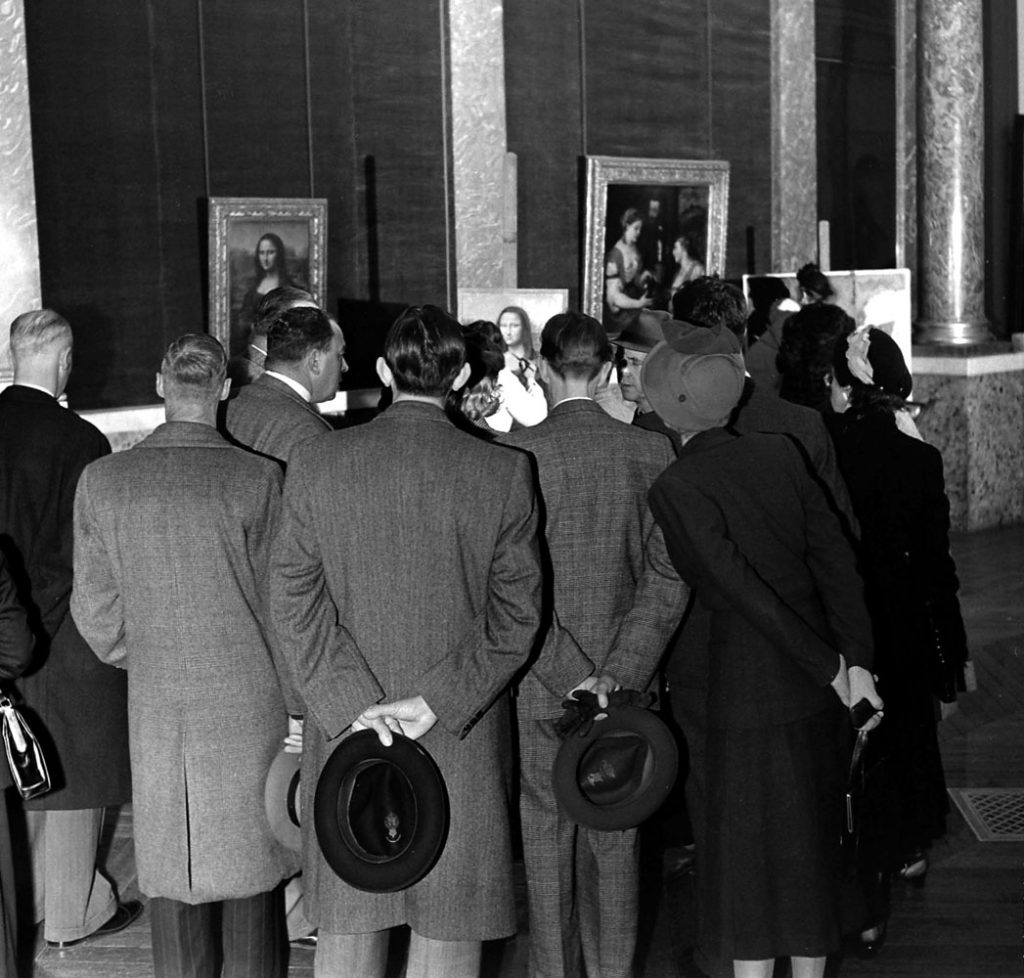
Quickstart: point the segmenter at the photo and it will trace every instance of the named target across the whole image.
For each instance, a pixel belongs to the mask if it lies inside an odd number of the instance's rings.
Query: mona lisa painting
[[[326,199],[232,198],[210,198],[209,218],[210,331],[233,357],[244,351],[257,305],[264,294],[279,286],[294,286],[311,292],[319,303],[324,297],[324,270],[326,266]]]

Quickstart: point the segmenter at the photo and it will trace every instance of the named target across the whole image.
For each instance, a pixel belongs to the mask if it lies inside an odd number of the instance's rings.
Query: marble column
[[[983,189],[984,133],[982,0],[918,0],[918,129],[919,303],[914,342],[925,344],[971,344],[991,339],[984,309],[984,196]]]
[[[793,271],[808,261],[817,261],[817,216],[816,77],[815,59],[808,54],[815,50],[815,23],[814,0],[772,0],[771,11],[772,183],[772,270]]]
[[[9,346],[10,321],[18,314],[41,305],[35,195],[30,120],[23,0],[0,0],[0,155],[0,387],[9,382],[12,376]]]
[[[505,253],[515,253],[514,216],[511,231],[506,218],[506,183],[509,174],[514,181],[515,163],[506,158],[503,13],[503,0],[448,0],[452,147],[455,230],[456,286],[462,288],[497,288],[514,283],[514,266],[510,277],[505,270]]]

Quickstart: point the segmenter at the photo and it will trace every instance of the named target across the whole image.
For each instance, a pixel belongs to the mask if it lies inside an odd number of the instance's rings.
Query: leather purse
[[[30,799],[50,791],[51,783],[45,758],[36,737],[20,712],[6,693],[0,693],[0,720],[4,745],[14,784],[23,799]]]

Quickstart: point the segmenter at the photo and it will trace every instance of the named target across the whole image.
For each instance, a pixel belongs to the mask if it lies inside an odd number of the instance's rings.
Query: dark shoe
[[[873,926],[862,931],[857,951],[859,957],[863,959],[871,959],[877,956],[884,944],[887,936],[887,922],[883,920]]]
[[[143,904],[139,901],[134,900],[119,904],[112,917],[95,931],[90,934],[78,939],[67,941],[46,941],[49,947],[65,950],[82,944],[95,938],[115,934],[125,929],[138,919],[143,911]]]
[[[923,886],[929,866],[928,860],[923,850],[916,850],[909,854],[903,864],[897,872],[897,876],[904,881],[918,887]]]

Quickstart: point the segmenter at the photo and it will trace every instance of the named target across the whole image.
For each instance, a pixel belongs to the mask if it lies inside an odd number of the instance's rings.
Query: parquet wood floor
[[[948,837],[935,847],[926,886],[896,890],[888,942],[873,962],[841,956],[829,962],[828,978],[997,978],[1022,975],[1022,899],[1024,895],[1024,843],[979,843],[954,809]],[[962,697],[957,712],[939,726],[948,781],[951,787],[1024,787],[1024,526],[954,536],[953,547],[962,583],[962,601],[979,682],[979,691]],[[659,861],[655,859],[646,873],[637,978],[700,978],[689,957],[692,940],[692,876],[662,884]],[[125,932],[61,953],[44,946],[38,934],[28,943],[23,978],[150,978],[152,972],[147,915]],[[525,978],[529,936],[523,918],[522,879],[517,880],[522,927],[517,938],[487,947],[482,978]],[[132,849],[130,812],[117,819],[109,835],[104,864],[126,898],[137,896]],[[293,949],[289,978],[311,978],[313,954],[307,949]],[[400,977],[400,965],[394,966],[393,978]]]

